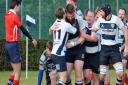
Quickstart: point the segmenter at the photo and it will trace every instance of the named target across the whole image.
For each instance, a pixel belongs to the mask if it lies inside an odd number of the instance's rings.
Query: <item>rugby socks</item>
[[[12,85],[13,84],[14,76],[15,75],[10,75],[7,85]]]
[[[128,85],[128,75],[126,75],[125,80],[126,85]]]
[[[91,81],[89,79],[89,81],[84,84],[86,85],[91,85]]]
[[[92,80],[93,76],[92,78],[93,74],[92,76],[92,71],[90,71],[90,80]]]
[[[81,81],[77,81],[76,80],[75,85],[83,85],[83,82]]]
[[[82,81],[83,85],[85,85],[85,81],[83,79]]]
[[[122,78],[117,78],[116,81],[116,85],[122,85]]]
[[[100,85],[104,85],[104,80],[100,80]]]
[[[38,78],[38,85],[41,85],[43,74],[44,70],[39,69]]]
[[[110,81],[109,83],[103,84],[106,85],[110,85]]]
[[[19,85],[19,80],[14,80],[13,83],[13,85]]]
[[[65,85],[65,83],[63,81],[59,80],[58,83],[58,85]]]
[[[71,82],[71,80],[69,80],[64,84],[67,85],[72,85]]]

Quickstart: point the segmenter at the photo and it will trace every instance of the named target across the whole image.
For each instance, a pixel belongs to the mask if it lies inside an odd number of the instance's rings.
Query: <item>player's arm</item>
[[[93,31],[91,34],[92,35],[87,34],[86,30],[88,29],[88,25],[86,21],[82,20],[79,20],[80,27],[81,31],[80,34],[80,38],[84,38],[83,39],[88,41],[92,41],[96,42],[97,40],[96,35]]]
[[[19,29],[20,27],[20,29],[23,33],[23,34],[29,38],[31,40],[32,40],[33,45],[36,47],[37,43],[38,42],[34,39],[32,37],[29,33],[23,26],[22,22],[18,16],[16,16],[14,17],[15,21],[15,22],[18,27]]]
[[[82,30],[83,34],[82,32],[81,35],[86,41],[90,41],[95,42],[97,41],[96,33],[95,32],[91,32],[91,35],[87,34],[85,30]]]
[[[68,33],[75,34],[77,32],[76,28],[71,25],[72,24],[67,23],[66,25],[67,31]],[[73,47],[77,45],[77,41],[67,41],[67,46],[66,44],[67,48],[69,48]]]
[[[34,39],[32,37],[28,31],[26,30],[24,26],[21,26],[20,29],[24,35],[30,39],[35,47],[36,47],[37,43],[38,42]]]
[[[14,16],[15,22],[18,27],[19,29],[20,27],[20,29],[23,33],[23,34],[29,38],[31,40],[33,40],[32,36],[30,35],[28,31],[27,31],[23,25],[21,20],[20,20],[19,16],[15,16],[15,18]]]
[[[26,36],[31,40],[33,40],[32,36],[31,36],[24,26],[21,26],[20,29],[25,36]]]
[[[127,56],[128,56],[128,31],[126,27],[124,26],[121,28],[124,33],[125,41],[125,45],[124,48],[125,46],[124,51],[124,55]]]
[[[66,25],[67,31],[68,33],[75,34],[77,30],[75,30],[77,29],[70,24],[68,23],[64,24]]]
[[[124,54],[123,52],[124,56],[128,56],[128,31],[126,27],[121,20],[121,19],[118,18],[116,21],[118,27],[123,31],[125,39],[125,43],[124,48],[125,46],[124,50]]]
[[[94,24],[93,24],[92,28],[92,32],[96,32],[95,33],[99,30],[100,26],[101,17],[100,16]]]
[[[55,23],[50,27],[49,31],[49,35],[52,35],[53,31],[54,30],[55,30],[60,27],[59,26],[57,23]]]
[[[73,41],[68,41],[67,46],[67,48],[70,48],[82,43],[83,43],[85,39],[84,38],[82,35],[84,35],[85,30],[84,32],[84,30],[86,26],[88,26],[88,24],[87,24],[83,21],[78,21],[80,26],[80,35],[78,39]]]

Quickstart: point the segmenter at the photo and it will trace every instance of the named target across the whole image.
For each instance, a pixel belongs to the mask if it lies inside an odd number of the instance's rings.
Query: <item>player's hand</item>
[[[80,34],[81,37],[85,37],[86,35],[87,30],[83,29]]]
[[[128,56],[128,48],[125,48],[123,54],[124,56]]]
[[[66,47],[68,48],[72,48],[73,47],[70,41],[68,41]]]
[[[32,42],[35,48],[37,46],[37,42],[34,38],[32,41]]]
[[[56,24],[56,23],[52,25],[50,29],[51,30],[53,31],[57,29],[58,27],[59,29],[59,24]]]

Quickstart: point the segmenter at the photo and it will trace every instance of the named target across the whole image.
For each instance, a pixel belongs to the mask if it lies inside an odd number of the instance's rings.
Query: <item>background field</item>
[[[38,71],[29,71],[29,75],[28,73],[29,78],[27,79],[25,79],[25,72],[23,71],[21,76],[21,80],[20,85],[38,85],[36,84],[37,80]],[[8,77],[10,73],[9,71],[0,71],[0,85],[6,85],[6,83],[8,79]],[[115,80],[116,76],[115,75],[114,70],[110,70],[110,74],[111,80],[110,78],[111,82],[111,85],[115,85]],[[75,78],[74,71],[72,74],[72,78],[73,84],[74,85]],[[42,85],[46,85],[45,80],[45,73],[44,76],[43,80]]]

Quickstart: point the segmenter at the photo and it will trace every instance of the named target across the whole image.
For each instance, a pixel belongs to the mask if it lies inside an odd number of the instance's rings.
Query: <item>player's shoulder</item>
[[[116,20],[121,18],[117,17],[119,16],[114,15],[112,15],[112,19]]]
[[[79,23],[83,23],[87,25],[87,21],[82,18],[80,18],[76,17],[76,18],[78,22]]]
[[[13,10],[11,9],[7,11],[6,14],[11,15],[17,16],[16,12]]]
[[[64,19],[63,22],[63,26],[71,26],[71,24],[70,23],[65,21]]]
[[[71,24],[65,21],[65,19],[61,19],[60,21],[62,21],[58,23],[60,23],[62,28],[68,28],[71,27]],[[65,30],[66,30],[67,29],[65,29]]]
[[[106,20],[105,19],[101,17],[100,17],[94,22],[98,22]]]

